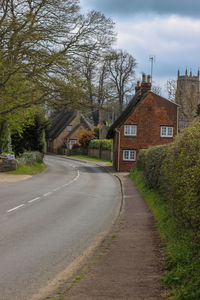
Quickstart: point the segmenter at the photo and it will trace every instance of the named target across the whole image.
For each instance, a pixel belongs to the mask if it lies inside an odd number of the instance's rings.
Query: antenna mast
[[[152,83],[153,73],[153,65],[155,60],[155,56],[151,56],[153,55],[149,56],[149,59],[151,63],[151,81]]]

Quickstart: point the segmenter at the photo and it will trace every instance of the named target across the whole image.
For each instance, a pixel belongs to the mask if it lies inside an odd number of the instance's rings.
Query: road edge
[[[63,294],[63,288],[67,292],[77,282],[78,282],[77,278],[84,275],[85,276],[105,250],[108,246],[112,239],[111,235],[123,212],[125,207],[124,187],[121,178],[109,170],[106,166],[99,163],[80,159],[76,159],[64,156],[58,155],[59,157],[70,160],[92,164],[104,169],[108,173],[113,176],[119,181],[120,185],[121,195],[121,199],[117,208],[116,209],[116,214],[107,230],[99,234],[96,239],[93,240],[91,245],[79,256],[68,266],[61,272],[43,288],[42,288],[35,294],[29,300],[39,300],[52,299],[56,296]]]

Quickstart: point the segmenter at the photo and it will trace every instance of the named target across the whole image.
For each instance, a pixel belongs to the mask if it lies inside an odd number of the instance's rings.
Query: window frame
[[[69,145],[70,151],[72,149],[73,145],[77,144],[77,140],[75,139],[70,139],[69,141]]]
[[[67,131],[70,132],[71,132],[72,128],[72,127],[71,123],[70,125],[67,125]]]
[[[173,126],[161,126],[160,131],[160,137],[165,138],[172,138],[173,136],[173,128],[174,130]],[[163,134],[163,130],[165,127],[166,133],[167,134]],[[169,134],[169,130],[171,130],[171,134]]]
[[[124,135],[127,136],[137,136],[137,125],[135,124],[125,124],[124,127]],[[131,133],[131,127],[134,128],[135,128],[135,133],[133,134]],[[130,133],[127,133],[127,130],[125,129],[129,128],[130,130],[129,129]]]
[[[136,150],[132,149],[124,149],[123,152],[123,161],[136,161]],[[131,154],[132,150],[134,154],[134,159],[131,159]],[[125,157],[125,153],[127,153],[128,151],[128,158]]]

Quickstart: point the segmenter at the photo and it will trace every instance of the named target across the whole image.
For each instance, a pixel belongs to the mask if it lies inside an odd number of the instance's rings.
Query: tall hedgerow
[[[152,147],[148,149],[142,150],[139,153],[139,155],[137,161],[137,167],[138,169],[143,171],[144,176],[147,187],[151,189],[158,189],[160,188],[161,180],[161,174],[160,172],[162,163],[166,153],[166,149],[169,145],[162,145],[160,146]]]
[[[163,195],[170,207],[172,212],[180,226],[180,228],[189,230],[196,236],[194,237],[200,240],[200,122],[195,122],[194,124],[177,136],[174,142],[168,145],[152,147],[148,149],[140,151],[137,163],[137,168],[142,170],[147,187],[150,188],[156,189]]]
[[[162,182],[161,187],[162,192],[165,196],[178,222],[193,232],[198,239],[200,239],[200,122],[195,122],[193,125],[179,135],[166,151],[166,156],[162,163],[161,174],[161,178]]]

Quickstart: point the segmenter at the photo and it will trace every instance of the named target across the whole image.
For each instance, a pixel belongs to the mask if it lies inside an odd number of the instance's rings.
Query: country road
[[[43,287],[47,286],[52,280],[86,250],[102,232],[106,231],[112,222],[117,212],[121,198],[121,192],[120,185],[117,179],[106,172],[104,169],[93,164],[84,163],[73,161],[57,156],[46,156],[45,161],[48,166],[47,172],[27,180],[0,186],[0,299],[5,300],[22,300],[20,299],[28,300]]]

